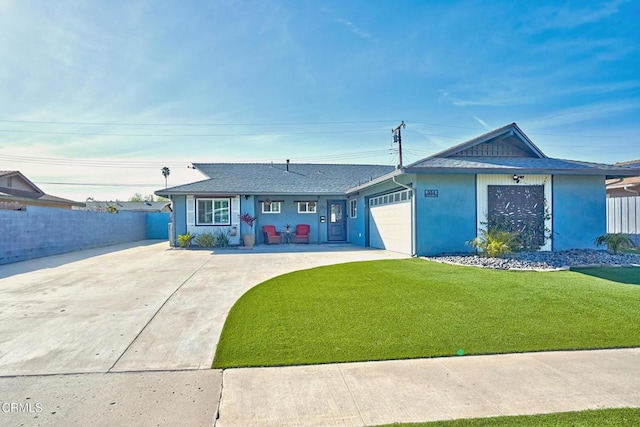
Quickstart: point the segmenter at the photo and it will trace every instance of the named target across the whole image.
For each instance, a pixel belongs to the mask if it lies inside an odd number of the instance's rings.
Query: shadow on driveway
[[[162,242],[162,240],[144,240],[90,249],[80,250],[73,252],[26,260],[13,263],[0,265],[0,279],[6,278],[14,275],[21,274],[43,269],[59,267],[63,265],[119,251],[136,247],[152,245]],[[170,245],[167,241],[167,249]]]

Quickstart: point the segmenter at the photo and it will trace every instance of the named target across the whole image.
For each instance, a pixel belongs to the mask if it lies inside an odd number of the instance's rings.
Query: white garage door
[[[374,197],[369,200],[369,246],[407,254],[411,254],[411,203],[410,201],[412,194],[411,190],[405,190],[381,196]]]

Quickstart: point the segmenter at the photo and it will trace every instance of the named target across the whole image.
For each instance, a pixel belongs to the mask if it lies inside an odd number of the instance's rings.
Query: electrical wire
[[[0,119],[0,123],[31,124],[54,125],[71,125],[94,126],[165,126],[206,127],[229,126],[285,126],[308,125],[325,125],[382,123],[395,122],[394,120],[373,120],[351,121],[329,121],[307,122],[289,122],[257,123],[125,123],[103,122],[77,122],[55,121],[42,121],[14,120]]]
[[[98,136],[121,137],[164,137],[168,138],[173,137],[188,138],[215,137],[227,137],[264,136],[279,136],[302,135],[325,134],[364,133],[380,132],[380,129],[341,130],[331,131],[285,132],[263,133],[247,133],[213,134],[137,134],[115,133],[76,132],[45,131],[23,130],[0,129],[0,132],[13,133],[36,134],[57,135],[80,136]]]

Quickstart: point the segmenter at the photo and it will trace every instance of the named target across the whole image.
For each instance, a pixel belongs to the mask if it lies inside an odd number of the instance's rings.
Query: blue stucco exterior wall
[[[347,238],[350,243],[359,246],[365,246],[365,216],[366,210],[364,197],[359,197],[356,195],[352,195],[346,202],[347,215],[349,216],[350,200],[356,200],[357,208],[356,217],[352,218],[348,216],[347,223]]]
[[[417,238],[417,255],[422,256],[435,255],[445,253],[470,252],[471,248],[465,243],[476,237],[476,186],[475,175],[436,174],[432,175],[419,175],[416,180]],[[426,189],[438,191],[438,197],[425,197]]]
[[[606,233],[606,201],[605,176],[554,175],[553,180],[553,211],[552,216],[553,228],[552,247],[554,251],[573,249],[584,249],[595,248],[593,241],[597,237]]]
[[[173,240],[177,245],[177,236],[182,234],[186,234],[187,230],[186,217],[186,196],[179,195],[181,196],[173,196],[171,197],[173,209]]]
[[[284,231],[286,223],[290,225],[293,232],[297,224],[308,224],[310,227],[310,243],[323,243],[327,241],[327,222],[321,223],[320,220],[321,215],[328,219],[327,208],[327,204],[328,200],[338,200],[347,199],[343,196],[339,197],[315,196],[288,196],[266,195],[257,197],[252,202],[252,207],[257,217],[255,227],[257,234],[256,239],[256,243],[263,244],[264,240],[262,232],[262,226],[267,225],[274,225],[279,232]],[[262,206],[261,201],[268,199],[274,201],[281,201],[281,213],[262,213]],[[316,213],[298,213],[298,201],[315,201],[317,205]],[[349,230],[349,224],[347,224],[347,233]]]
[[[161,239],[168,240],[168,225],[170,221],[171,213],[159,212],[153,212],[149,213],[146,213],[146,239]]]
[[[35,258],[99,247],[142,240],[146,239],[146,213],[121,211],[116,214],[100,212],[73,210],[28,206],[26,211],[18,211],[0,210],[0,265]]]

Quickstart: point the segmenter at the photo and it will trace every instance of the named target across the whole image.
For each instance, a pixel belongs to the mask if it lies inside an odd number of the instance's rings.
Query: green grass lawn
[[[445,356],[570,349],[584,349],[640,346],[640,268],[592,269],[576,272],[517,272],[445,265],[418,259],[404,259],[343,264],[290,273],[267,281],[250,290],[232,308],[223,330],[213,365],[217,368],[249,366],[269,366]]]
[[[595,426],[605,427],[635,426],[640,425],[640,408],[618,408],[612,409],[594,410],[575,412],[525,416],[468,419],[434,422],[402,424],[393,424],[388,426],[401,427],[502,427],[534,426],[541,427],[545,426],[552,427],[591,427]]]

